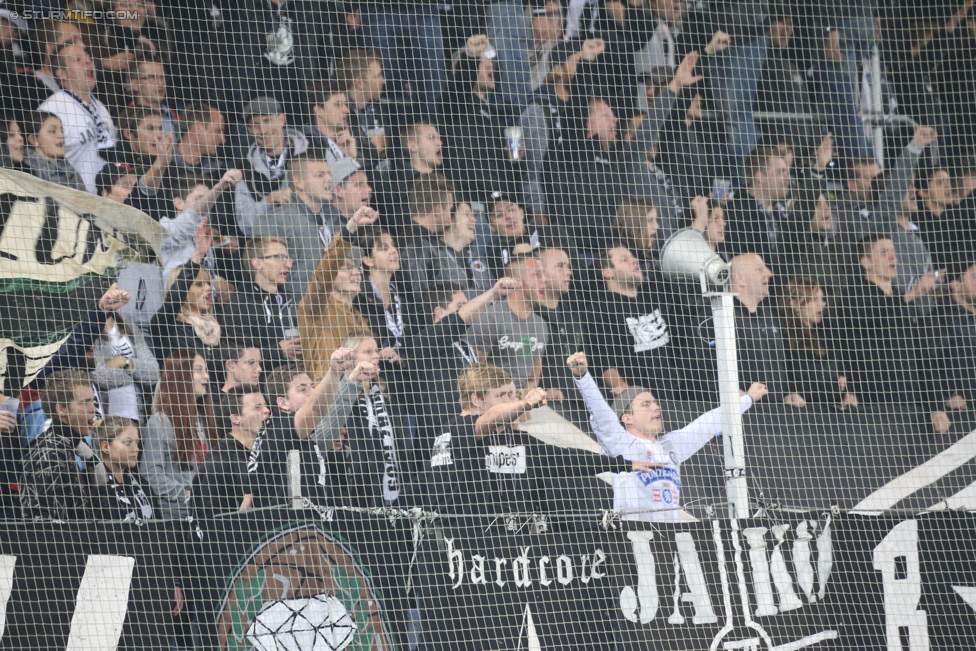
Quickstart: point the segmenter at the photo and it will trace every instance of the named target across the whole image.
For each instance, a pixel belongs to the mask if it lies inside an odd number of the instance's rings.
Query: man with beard
[[[545,290],[538,313],[547,324],[547,349],[542,364],[542,385],[548,387],[547,398],[551,407],[584,431],[589,429],[586,407],[572,377],[565,364],[565,359],[582,348],[582,338],[579,331],[579,302],[573,295],[573,265],[565,250],[558,248],[544,248],[539,251],[538,255],[545,277]]]
[[[646,281],[639,261],[627,247],[619,246],[603,250],[595,262],[595,267],[603,282],[603,287],[596,292],[590,304],[589,343],[588,352],[600,380],[616,396],[632,385],[644,386],[661,398],[674,396],[675,373],[674,348],[668,323],[660,308],[662,304],[655,287]]]

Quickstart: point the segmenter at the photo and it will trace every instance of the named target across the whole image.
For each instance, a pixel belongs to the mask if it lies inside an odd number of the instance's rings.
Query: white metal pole
[[[301,454],[299,450],[291,450],[287,453],[286,460],[286,464],[289,480],[290,496],[292,499],[292,508],[298,510],[303,509],[301,478]]]
[[[876,121],[873,132],[875,155],[876,161],[881,168],[885,169],[884,134],[884,124],[882,119],[884,115],[880,58],[878,45],[873,45],[871,53],[870,65],[871,91],[871,110],[875,117]]]
[[[742,419],[740,407],[733,295],[728,292],[710,294],[713,315],[720,398],[727,493],[732,518],[749,518],[748,486],[745,475],[745,460]]]

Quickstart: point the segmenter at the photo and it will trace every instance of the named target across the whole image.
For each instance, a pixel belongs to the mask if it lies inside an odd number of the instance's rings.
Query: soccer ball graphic
[[[217,631],[219,651],[341,651],[345,649],[361,651],[386,651],[393,646],[379,599],[372,586],[372,581],[357,562],[352,552],[330,534],[320,530],[314,524],[302,524],[279,532],[256,548],[231,579],[218,615]]]
[[[309,599],[278,600],[266,602],[252,623],[245,638],[259,651],[341,651],[351,644],[358,627],[341,601],[332,595],[321,594]]]

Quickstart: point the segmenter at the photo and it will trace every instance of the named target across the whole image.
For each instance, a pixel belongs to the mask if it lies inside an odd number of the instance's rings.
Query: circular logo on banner
[[[298,528],[280,532],[257,548],[230,583],[218,619],[219,648],[228,651],[277,651],[281,649],[340,651],[348,648],[378,651],[392,648],[392,640],[385,626],[380,606],[368,579],[349,550],[329,535],[309,524]]]

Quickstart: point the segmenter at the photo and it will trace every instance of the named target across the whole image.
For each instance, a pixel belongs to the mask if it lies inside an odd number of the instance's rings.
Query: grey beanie
[[[627,412],[634,399],[640,394],[648,391],[647,389],[637,386],[630,386],[613,399],[612,408],[618,419],[622,418],[623,414]]]

